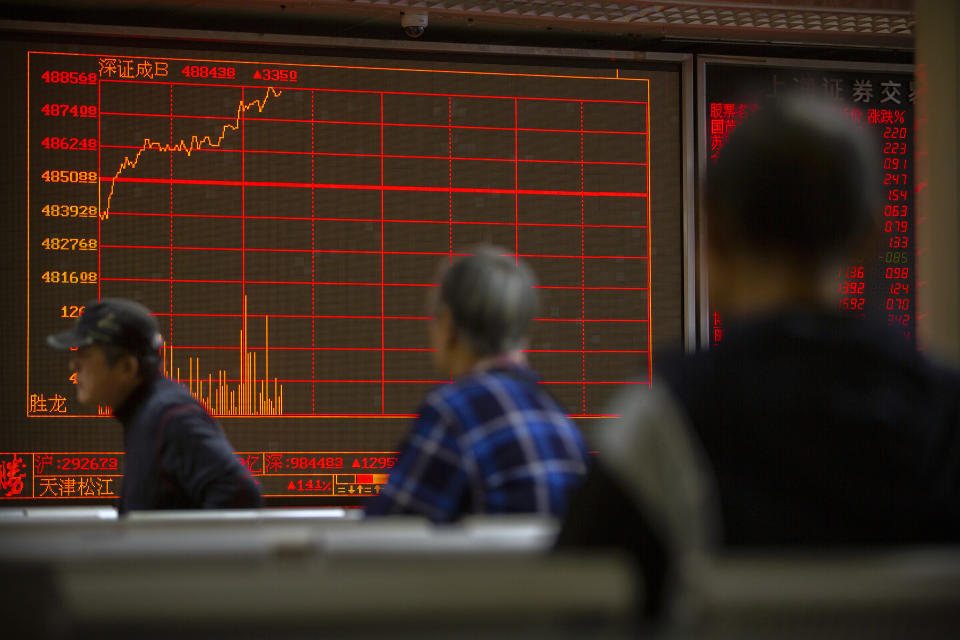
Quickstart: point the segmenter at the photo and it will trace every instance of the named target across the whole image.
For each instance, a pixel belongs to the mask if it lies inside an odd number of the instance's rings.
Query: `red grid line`
[[[246,249],[246,212],[245,205],[246,187],[241,184],[241,234],[243,248]],[[242,257],[241,274],[241,300],[245,311],[246,307],[246,250],[241,252]],[[245,149],[246,109],[241,107],[238,111],[241,139],[241,149]],[[247,376],[245,355],[241,353],[240,364],[241,380],[245,382]],[[246,183],[245,161],[246,154],[241,154],[241,183]],[[241,97],[240,104],[245,106],[245,89],[241,87]],[[237,388],[237,406],[241,405],[241,390]],[[247,341],[247,327],[243,326],[243,343]]]
[[[384,93],[380,92],[379,96],[380,118],[380,226],[380,306],[381,360],[381,412],[385,413],[385,364],[385,285],[385,257],[384,253],[385,243],[385,220],[384,195]]]
[[[646,291],[648,287],[634,287],[612,286],[578,286],[556,285],[538,285],[534,288],[543,289],[550,289],[567,290],[571,289],[589,291]]]
[[[311,281],[315,280],[315,275],[313,271],[313,264],[315,259],[314,246],[314,227],[316,220],[314,220],[315,213],[313,205],[314,195],[311,189],[311,233],[311,263],[312,267],[311,272]],[[452,189],[449,193],[449,198],[451,202],[450,220],[445,221],[450,227],[450,231],[451,237],[450,241],[451,249],[450,253],[452,253],[452,242],[453,224],[511,224],[509,223],[498,223],[476,222],[454,222],[452,219]],[[579,225],[557,225],[532,223],[530,226],[541,226],[545,227],[554,226],[566,226],[581,227],[581,267],[583,270],[583,255],[584,251],[583,244],[583,235],[582,230],[587,226],[593,225],[584,225],[583,211],[581,211],[581,221]],[[384,282],[383,271],[383,262],[381,258],[381,281],[379,285],[381,288],[381,316],[381,331],[383,326],[383,321],[387,316],[382,313],[383,309],[383,292],[385,286],[394,286]],[[314,168],[313,162],[316,155],[341,155],[339,154],[318,154],[313,152],[313,138],[314,134],[313,125],[311,125],[311,150],[310,154],[311,158],[311,183],[315,181],[313,176]],[[581,156],[579,161],[581,173],[580,198],[581,196],[581,209],[583,208],[583,165],[588,163],[584,161],[583,157],[582,142],[582,133],[581,134]],[[385,380],[385,376],[382,368],[380,382],[382,390],[384,384],[388,382],[393,383],[435,383],[431,381],[408,381],[404,380],[398,381],[391,381]],[[574,163],[577,161],[547,160],[542,161],[532,160],[522,160],[515,157],[511,160],[516,164],[520,162],[546,162],[569,163]],[[383,237],[384,223],[391,220],[385,219],[383,208],[381,206],[381,248],[380,255],[384,256],[383,245]],[[239,218],[243,221],[244,226],[243,241],[244,247],[238,250],[243,251],[244,260],[245,262],[245,253],[247,249],[245,246],[245,221],[247,217],[243,207],[242,214]],[[583,380],[579,381],[568,381],[546,382],[546,384],[585,384]],[[383,144],[383,126],[406,126],[401,124],[394,125],[391,123],[386,124],[381,122],[381,147]],[[240,150],[222,150],[234,153],[247,153],[245,152],[257,153],[261,151],[254,151],[242,149]],[[451,188],[452,186],[452,149],[449,158],[445,158],[451,162],[450,169],[451,174],[448,181]],[[382,121],[382,113],[384,92],[375,92],[372,91],[363,93],[379,93],[381,104],[381,119]],[[615,383],[609,382],[595,381],[590,384],[632,384],[630,383],[620,382]],[[508,162],[512,159],[504,159],[484,158],[478,160],[491,161],[504,161]],[[645,166],[645,163],[595,163],[598,164],[628,164],[641,166]],[[622,289],[645,290],[649,287],[625,288],[627,287],[608,288],[611,289]],[[398,349],[386,349],[383,343],[383,335],[381,335],[382,344],[379,350],[382,352],[389,350],[400,350]],[[586,289],[583,286],[585,279],[582,273],[581,282],[581,299],[583,300],[582,292]],[[311,371],[311,380],[293,381],[291,382],[316,382],[312,379],[316,372]],[[174,240],[171,234],[171,273],[172,272],[173,250],[172,244]],[[394,157],[392,156],[386,156],[382,153],[379,155],[381,164],[381,172],[382,170],[384,157]],[[518,184],[515,184],[515,188],[513,192],[516,200],[519,193]],[[513,223],[516,230],[520,225],[517,214]],[[622,228],[647,228],[644,226],[623,225]],[[581,123],[580,132],[583,131],[582,120],[583,101],[580,101],[581,113]],[[172,228],[174,215],[172,209],[172,201],[170,214],[171,220],[171,233],[172,235]],[[311,101],[311,122],[315,121],[313,111],[314,106]],[[627,351],[600,351],[607,353],[632,353]],[[169,180],[172,200],[174,180]],[[621,227],[618,225],[595,225],[599,227]],[[200,83],[174,83],[185,85],[196,86]],[[584,353],[583,349],[579,350],[570,350],[569,353]],[[252,183],[247,183],[242,179],[240,187],[248,186]],[[262,151],[262,153],[287,153],[280,151]],[[569,321],[565,319],[544,319],[547,321]],[[380,191],[381,203],[383,200],[383,187],[381,184]],[[452,103],[452,94],[446,94],[448,97],[448,104]],[[172,102],[173,83],[164,83],[170,85],[171,89],[171,104]],[[625,102],[623,101],[589,101],[592,102]],[[171,134],[173,125],[173,115],[171,112]],[[514,130],[516,139],[516,132],[520,130],[515,124]],[[422,285],[409,285],[405,284],[395,286],[424,286]],[[315,311],[315,302],[312,302],[312,307],[311,311]],[[171,153],[171,179],[172,177],[172,165],[173,159]],[[564,130],[542,130],[545,131],[558,132]],[[634,132],[608,132],[611,133],[636,133]],[[560,289],[566,287],[541,287],[544,288],[556,288]],[[470,128],[485,129],[488,127],[471,127]],[[379,416],[382,414],[368,414],[371,416]],[[517,104],[517,98],[513,97],[515,105]],[[341,219],[333,218],[329,220],[339,221]],[[581,308],[581,316],[584,316],[584,310]],[[555,100],[570,101],[565,99],[549,99]],[[100,125],[100,120],[98,115],[98,130]],[[311,335],[312,343],[316,335]],[[419,125],[422,126],[441,126],[439,125]],[[422,221],[429,223],[433,223],[437,221]],[[648,353],[645,351],[637,351],[637,353]],[[312,414],[296,414],[299,415],[308,416]],[[342,283],[346,285],[355,284],[357,283]],[[233,217],[235,216],[221,216],[225,218]],[[171,324],[173,315],[171,307]],[[301,90],[296,88],[289,88],[292,90]],[[609,289],[607,288],[599,287],[596,289]],[[291,349],[303,349],[298,347],[297,348],[291,347]],[[632,383],[633,384],[649,384],[647,383]],[[224,86],[215,84],[209,86]],[[292,217],[288,219],[303,219]],[[519,254],[517,246],[515,253]],[[331,350],[336,348],[322,348]],[[501,130],[510,130],[508,127]],[[544,352],[553,352],[546,349]],[[246,85],[241,86],[242,91]],[[649,122],[649,114],[647,114],[647,119]],[[584,414],[585,412],[585,399],[584,401]],[[648,263],[648,275],[649,273],[649,261]],[[243,275],[245,280],[245,268]],[[583,323],[583,317],[579,320]],[[256,86],[261,90],[263,87]],[[176,314],[179,315],[190,315],[188,314]],[[349,415],[347,414],[335,414],[338,415]],[[647,104],[645,102],[636,104]],[[98,151],[98,162],[100,155]],[[99,261],[99,250],[98,252],[98,263]],[[313,289],[310,294],[313,296]],[[234,347],[235,350],[241,347]],[[242,141],[242,146],[246,145]],[[98,233],[99,231],[99,221],[98,223]],[[648,245],[649,243],[649,233],[648,235]],[[226,249],[229,250],[236,250],[238,249]],[[530,131],[536,131],[531,128]],[[644,132],[640,135],[646,135]],[[132,182],[137,180],[128,180]],[[132,216],[137,214],[128,214]],[[279,217],[275,219],[284,219]],[[369,252],[373,254],[378,252]],[[409,349],[411,352],[415,349]],[[438,381],[441,383],[447,381]],[[400,222],[408,222],[406,221],[397,221]],[[511,99],[507,97],[503,99]],[[313,318],[318,316],[310,316]],[[411,126],[418,126],[416,125],[408,125]],[[527,129],[521,129],[526,131]],[[375,351],[376,349],[370,349]],[[235,382],[238,380],[232,380]],[[98,92],[99,94],[99,85]],[[649,201],[648,208],[649,210]],[[98,289],[99,291],[99,282]],[[171,304],[172,306],[172,297]],[[648,279],[649,282],[649,274]],[[583,347],[583,339],[582,344]]]
[[[171,315],[169,323],[169,343],[174,344],[174,323],[172,314],[174,309],[174,214],[174,155],[172,147],[169,153],[169,176],[170,182],[169,191],[169,308]],[[174,95],[174,90],[172,84],[169,88],[169,124],[170,146],[173,146],[174,133],[173,129]]]
[[[651,217],[651,204],[648,198],[646,203],[647,241],[647,255],[650,255],[652,250],[652,234],[650,229]],[[645,151],[647,163],[646,166],[646,180],[645,184],[648,192],[651,184],[651,173],[649,165],[650,153],[650,145],[647,143]],[[652,359],[652,353],[648,355],[647,380],[653,380]],[[648,288],[652,288],[652,268],[649,260],[647,263],[647,284]],[[645,116],[645,127],[648,132],[650,128],[650,113],[649,104],[644,108]],[[647,294],[647,312],[648,318],[652,317],[652,295]],[[653,341],[652,332],[652,323],[648,323],[647,330],[648,345],[652,346]],[[649,83],[647,86],[647,96],[649,100]]]
[[[316,414],[298,413],[290,413],[268,416],[267,419],[316,418],[381,419],[411,419],[416,418],[418,414],[400,413],[391,413],[387,414],[375,413],[325,413]],[[105,416],[94,414],[76,414],[66,415],[58,414],[54,415],[48,414],[29,414],[30,418],[46,419],[101,418]],[[619,414],[567,414],[568,418],[579,419],[592,419],[621,418]],[[26,499],[43,499],[47,500],[56,499],[50,496],[33,498],[28,496],[12,496],[8,498],[0,498],[9,500]],[[638,382],[634,384],[646,385],[648,382]],[[322,475],[320,474],[303,474],[307,475]],[[248,418],[257,416],[243,416]],[[90,500],[96,496],[89,496]],[[270,494],[264,497],[272,497]]]
[[[105,177],[101,176],[101,182],[162,183],[219,186],[328,189],[388,191],[421,192],[442,192],[515,195],[536,195],[581,196],[580,191],[520,189],[506,189],[459,187],[458,188],[400,185],[386,185],[344,184],[288,182],[232,180],[166,179],[153,178]],[[591,191],[582,193],[584,196],[597,197],[647,198],[647,192],[625,192]]]
[[[97,82],[97,124],[98,134],[97,136],[98,176],[102,176],[102,148],[98,141],[102,141],[101,126],[101,85]],[[97,298],[99,301],[102,297],[100,278],[102,272],[101,263],[102,221],[100,215],[97,215],[97,273],[98,277],[97,286]],[[101,209],[102,187],[98,182],[98,213]]]
[[[315,191],[310,189],[311,211],[311,316],[316,314],[316,287],[312,285],[316,279],[316,255],[314,251],[316,247],[315,239],[316,223]],[[311,374],[311,378],[316,379],[316,319],[311,317]],[[311,152],[310,156],[311,172],[311,183],[315,181],[315,125],[311,124],[310,130],[311,140]],[[316,413],[316,386],[314,383],[311,387],[311,413]],[[315,94],[311,94],[310,98],[311,120],[315,119]]]
[[[381,222],[379,218],[353,218],[319,217],[312,219],[317,222],[338,222],[371,223]],[[546,223],[520,222],[518,226],[540,227],[575,228],[579,229],[582,225],[574,223]],[[386,218],[385,222],[408,224],[450,224],[449,220],[432,220],[398,219]],[[178,217],[225,219],[241,219],[238,215],[204,213],[202,214],[173,214]],[[645,225],[583,224],[583,228],[620,229],[647,229]],[[310,221],[310,218],[299,216],[259,216],[247,215],[246,219],[271,220]],[[473,221],[461,221],[453,220],[452,225],[477,225],[514,226],[515,222]],[[167,213],[145,212],[115,212],[111,211],[109,216],[167,216]]]
[[[533,321],[538,322],[566,322],[577,323],[584,322],[607,323],[635,323],[640,324],[648,322],[646,319],[630,318],[582,318],[578,317],[570,318],[554,318],[534,318]],[[313,318],[320,319],[381,319],[380,315],[318,315]],[[435,318],[429,317],[405,316],[390,316],[384,315],[383,320],[412,320],[425,321],[432,320]],[[208,317],[205,315],[196,314],[192,317]],[[275,316],[271,314],[270,318],[287,316]]]
[[[646,132],[638,131],[614,130],[594,130],[560,129],[518,127],[502,127],[471,125],[455,125],[420,123],[388,122],[382,122],[383,127],[438,128],[449,128],[471,130],[533,132],[552,133],[630,135],[646,135]],[[248,119],[255,121],[312,124],[324,124],[346,126],[381,126],[379,121],[347,121],[277,118],[265,117],[259,114]],[[166,114],[111,112],[104,112],[104,116],[145,117],[170,117]],[[199,119],[230,120],[235,119],[235,114],[220,116],[176,115],[175,118]]]
[[[510,223],[453,221],[452,196],[456,192],[479,193],[492,193],[513,194],[515,201],[515,219],[513,223],[515,230],[515,256],[520,257],[535,257],[572,259],[581,258],[581,282],[579,287],[539,287],[557,289],[579,289],[581,293],[581,317],[576,319],[554,318],[537,319],[537,321],[570,322],[581,322],[581,350],[536,350],[532,352],[554,353],[586,353],[585,348],[584,322],[648,322],[647,320],[627,319],[585,319],[585,310],[584,293],[587,289],[606,290],[647,290],[649,287],[585,287],[584,260],[590,256],[585,256],[585,246],[584,229],[593,227],[602,228],[647,228],[647,225],[585,225],[583,197],[602,196],[631,197],[647,197],[648,193],[599,192],[584,193],[584,164],[591,164],[645,166],[647,163],[609,163],[585,161],[583,151],[583,133],[591,133],[583,130],[583,100],[579,100],[580,108],[580,130],[542,129],[527,129],[517,127],[517,102],[522,99],[573,102],[574,100],[549,98],[548,99],[492,96],[459,96],[455,94],[421,94],[409,92],[358,91],[349,91],[349,93],[360,93],[379,94],[381,117],[379,123],[352,123],[333,121],[319,121],[315,119],[313,102],[311,100],[311,119],[305,122],[311,123],[311,183],[306,185],[297,183],[265,183],[247,182],[244,174],[240,183],[225,181],[181,181],[187,184],[225,184],[231,186],[267,186],[271,187],[290,186],[311,188],[311,252],[311,285],[320,284],[315,282],[314,266],[316,253],[352,253],[381,254],[381,278],[379,283],[330,283],[328,284],[367,286],[381,286],[381,313],[379,317],[381,321],[381,345],[379,349],[371,348],[345,348],[344,350],[365,350],[381,352],[381,379],[375,380],[341,381],[345,382],[379,382],[381,386],[381,410],[385,413],[385,401],[384,386],[387,382],[396,384],[409,383],[419,383],[440,384],[448,381],[400,380],[386,380],[384,359],[386,351],[430,351],[426,349],[389,349],[385,348],[384,320],[390,318],[384,312],[384,291],[386,286],[436,286],[432,284],[390,283],[385,282],[384,262],[383,257],[388,254],[401,255],[446,255],[440,252],[384,252],[384,236],[385,222],[418,223],[445,223],[449,225],[449,255],[453,256],[453,224],[512,224]],[[313,188],[378,189],[380,192],[381,206],[381,251],[363,251],[315,250],[315,224],[318,220],[341,221],[350,221],[341,218],[315,219]],[[370,185],[315,185],[314,166],[314,158],[318,155],[334,156],[353,155],[349,154],[315,153],[314,148],[314,128],[315,124],[356,124],[365,125],[380,124],[381,154],[354,154],[363,157],[380,157],[381,184],[376,186]],[[383,153],[384,139],[384,126],[412,126],[435,127],[448,126],[448,158],[436,157],[448,161],[448,188],[391,186],[384,184],[384,158],[432,158],[428,156],[391,156]],[[510,131],[509,127],[455,127],[452,123],[452,99],[456,97],[503,99],[513,99],[515,108],[514,136],[515,152],[513,159],[483,158],[454,158],[452,151],[452,129],[480,129]],[[448,191],[449,211],[448,220],[444,221],[389,220],[385,216],[383,192],[387,190],[434,191]],[[391,123],[384,122],[384,95],[443,95],[447,97],[448,105],[448,125],[438,125]],[[523,256],[519,254],[518,239],[518,230],[520,225],[535,227],[579,227],[581,231],[581,256],[541,256],[535,255]],[[461,160],[470,160],[514,162],[515,174],[515,184],[512,190],[480,189],[453,189],[452,164],[454,159]],[[581,207],[581,215],[580,224],[519,223],[518,199],[520,194],[531,195],[579,195]],[[533,131],[578,133],[580,140],[580,161],[552,160],[520,160],[518,156],[518,131]],[[519,162],[548,162],[569,164],[574,163],[579,164],[580,172],[580,190],[572,192],[519,190],[518,169]],[[306,250],[266,249],[247,248],[245,241],[245,206],[241,215],[243,234],[243,248],[176,247],[185,250],[202,250],[241,251],[245,261],[246,251],[294,251],[301,252]],[[564,381],[544,382],[548,384],[648,384],[646,383],[591,381],[579,380],[577,381]],[[289,153],[280,151],[253,151],[245,150],[245,142],[241,140],[241,150],[221,150],[227,152],[277,153],[277,154]],[[649,353],[641,350],[597,350],[589,353]],[[595,256],[601,259],[648,259],[640,256]],[[647,102],[602,100],[589,100],[585,102],[643,104]],[[314,343],[316,334],[312,332],[310,350],[338,350],[341,348],[331,347],[317,348]],[[304,218],[296,217],[251,216],[250,218],[299,220]],[[105,248],[151,248],[147,246],[120,245],[109,245]],[[119,178],[123,182],[152,182],[152,179]],[[237,216],[206,216],[194,214],[183,214],[192,217],[233,218]],[[312,380],[284,380],[284,382],[339,382],[335,380],[318,381]],[[601,132],[594,133],[626,134],[635,134],[646,135],[646,132]],[[201,83],[165,83],[171,85],[171,101],[173,84],[193,86],[201,86]],[[315,312],[315,302],[313,286],[311,286],[311,310]],[[310,326],[314,327],[316,318],[324,317],[312,313]],[[114,215],[152,215],[148,213],[137,213],[127,212]],[[274,281],[261,281],[273,284],[308,284],[296,282],[283,283]],[[583,395],[583,413],[586,413],[585,385]],[[116,279],[106,278],[106,280],[126,280],[149,281],[149,279]],[[177,282],[216,282],[196,280],[177,280]],[[290,350],[304,350],[308,347],[289,347]],[[171,198],[174,180],[162,181],[170,182]],[[295,87],[284,87],[285,90],[302,90]],[[243,277],[244,289],[246,280],[244,267]],[[249,85],[238,85],[242,90]],[[212,316],[221,314],[194,314]],[[315,377],[315,371],[311,370],[311,377]],[[171,247],[171,270],[173,256]],[[226,347],[232,349],[239,349],[242,347]],[[585,364],[582,374],[585,378]],[[309,152],[289,152],[299,154]],[[315,92],[315,89],[302,89]],[[218,84],[208,86],[226,86]],[[275,121],[293,121],[276,119]],[[173,213],[171,210],[171,227]],[[171,324],[173,315],[171,307]],[[255,86],[258,90],[264,87]],[[336,90],[319,90],[323,91],[338,91]],[[206,118],[216,118],[211,115]],[[212,349],[218,347],[206,347]]]
[[[433,284],[404,283],[356,282],[347,282],[343,283],[329,282],[292,281],[272,280],[249,280],[245,281],[252,284],[327,285],[338,285],[371,286],[377,287],[384,286],[426,287],[437,286]],[[214,279],[189,279],[181,278],[173,280],[178,283],[233,284],[240,284],[244,280]],[[120,277],[105,277],[104,281],[133,282],[167,282],[168,278],[142,278]]]
[[[412,287],[436,287],[436,283],[413,283],[369,282],[321,282],[299,281],[255,280],[245,279],[248,284],[272,284],[324,286]],[[174,283],[210,284],[241,284],[243,280],[211,279],[181,279],[174,279]],[[169,282],[167,278],[103,277],[104,281],[133,282]],[[605,291],[644,291],[646,287],[589,287],[588,290]],[[582,287],[576,286],[550,285],[552,286],[537,285],[537,289],[575,290],[579,291]],[[270,317],[285,317],[281,315],[269,314]],[[293,317],[310,317],[308,316],[289,316]]]
[[[316,319],[380,319],[380,315],[319,314],[255,314],[247,313],[246,318],[261,318]],[[188,313],[180,312],[173,314],[169,314],[162,312],[154,312],[153,315],[160,317],[171,315],[178,317],[223,318],[243,318],[243,314],[217,313]],[[434,316],[419,316],[385,315],[383,317],[388,320],[434,320]],[[565,319],[557,321],[580,321],[577,319]],[[378,282],[366,286],[379,286]],[[540,319],[540,321],[556,320],[558,319]],[[571,289],[579,290],[579,287],[567,287]],[[641,322],[643,320],[631,320]]]
[[[320,380],[306,379],[290,379],[276,378],[276,382],[294,384],[305,383],[354,384],[378,384],[382,386],[386,384],[432,384],[436,385],[449,383],[450,379],[440,380],[419,380],[367,379],[324,379]],[[629,380],[625,381],[610,381],[550,380],[546,380],[539,383],[549,385],[579,385],[583,384],[592,385],[638,385],[647,384],[646,382]],[[187,378],[179,378],[177,382],[186,383],[207,382],[206,378],[191,379]],[[223,382],[232,383],[243,382],[238,378],[222,378]]]
[[[277,248],[232,247],[196,246],[171,246],[170,250],[193,251],[221,251],[244,252],[291,253],[370,255],[440,256],[452,255],[463,256],[468,254],[437,251],[432,252],[422,251],[388,251],[333,249],[299,249]],[[518,254],[522,258],[590,259],[641,260],[646,260],[647,256],[590,256],[543,254]],[[118,249],[167,250],[168,246],[146,245],[129,245],[107,244],[103,248]],[[510,253],[511,257],[517,255]]]
[[[279,419],[304,418],[349,418],[404,419],[415,418],[417,414],[395,413],[384,414],[378,413],[333,413],[326,412],[317,414],[299,413],[285,413],[277,415],[264,416],[248,415],[242,417],[260,419],[264,418],[272,420]],[[48,418],[53,419],[94,418],[103,418],[103,415],[95,414],[28,414],[28,417],[42,419]],[[615,415],[583,416],[568,414],[569,417],[589,418],[620,417]],[[21,499],[18,497],[12,497],[8,499]],[[217,417],[235,417],[227,415]]]
[[[290,86],[284,86],[283,91],[304,91],[330,93],[364,94],[385,96],[386,95],[461,98],[490,99],[495,100],[520,100],[536,102],[573,102],[582,101],[586,103],[647,105],[647,101],[640,101],[597,99],[548,98],[544,97],[466,94],[439,93],[348,89],[313,88]],[[157,85],[155,84],[198,87],[247,88],[261,90],[266,89],[267,85],[257,85],[241,84],[159,81],[125,79],[101,78],[99,82],[119,84],[123,83]]]
[[[452,117],[452,98],[448,98],[448,181],[448,186],[453,189],[453,179],[452,175],[453,169],[453,143],[452,138],[453,134]],[[449,260],[452,264],[453,258],[453,244],[454,240],[453,225],[453,194],[452,190],[448,193],[448,246]]]
[[[307,347],[278,346],[272,345],[268,347],[247,344],[246,349],[251,351],[265,349],[280,351],[337,351],[360,352],[380,352],[381,348],[375,347],[319,347],[315,346]],[[617,350],[613,349],[595,350],[560,349],[524,349],[524,353],[565,354],[647,354],[648,350]],[[206,345],[204,346],[170,346],[169,349],[180,350],[240,350],[244,347],[236,345],[232,346],[216,346]],[[388,352],[422,352],[426,353],[436,351],[430,348],[402,348],[392,347],[383,349]]]
[[[579,173],[580,189],[581,195],[579,199],[580,211],[580,248],[581,252],[580,259],[581,283],[580,299],[581,305],[581,320],[586,319],[585,306],[585,233],[583,226],[585,219],[585,209],[583,193],[584,189],[584,139],[583,135],[584,111],[584,105],[580,101],[579,108],[579,121],[581,132],[579,138],[579,154],[580,160]],[[583,352],[585,348],[585,331],[586,323],[581,321],[581,378],[586,381],[586,358]],[[582,412],[586,414],[586,384],[581,389]]]
[[[545,164],[580,164],[579,160],[531,159],[523,159],[487,157],[418,155],[400,154],[383,154],[382,158],[393,159],[411,159],[464,161]],[[265,154],[320,156],[343,158],[380,158],[382,154],[368,153],[348,153],[282,150],[250,149],[241,150],[237,149],[213,148],[203,147],[192,151],[192,153],[232,153]],[[588,161],[583,161],[584,165],[625,166],[645,166],[646,162]],[[143,146],[129,145],[100,145],[103,149],[140,150]]]
[[[514,197],[515,218],[514,222],[515,240],[515,263],[518,264],[520,259],[519,252],[519,192],[518,161],[519,157],[518,142],[518,101],[514,98]]]

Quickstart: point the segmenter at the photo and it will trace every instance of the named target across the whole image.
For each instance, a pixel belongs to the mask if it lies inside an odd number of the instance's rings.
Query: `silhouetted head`
[[[735,128],[708,172],[705,194],[711,252],[748,252],[768,260],[804,264],[819,268],[838,261],[858,249],[875,228],[879,202],[877,187],[880,166],[868,134],[836,108],[813,98],[798,97],[764,105]]]

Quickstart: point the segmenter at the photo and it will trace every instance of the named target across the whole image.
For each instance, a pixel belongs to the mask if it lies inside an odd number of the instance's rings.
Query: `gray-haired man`
[[[485,247],[453,263],[442,275],[430,330],[435,367],[455,380],[430,392],[423,403],[387,485],[367,508],[367,515],[402,513],[424,515],[437,522],[451,521],[466,513],[499,513],[520,512],[562,515],[569,491],[586,473],[586,451],[582,437],[557,401],[540,384],[524,358],[527,331],[537,309],[535,282],[532,271],[499,248]]]

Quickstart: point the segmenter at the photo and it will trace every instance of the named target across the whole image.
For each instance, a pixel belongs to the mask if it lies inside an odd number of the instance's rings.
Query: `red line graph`
[[[172,142],[173,134],[173,87],[171,83],[170,90],[170,113],[163,116],[170,118],[171,141],[165,144],[145,138],[142,146],[132,159],[126,156],[110,180],[106,207],[101,210],[108,215],[116,183],[125,170],[136,168],[142,154],[147,151],[151,150],[171,153],[175,151],[184,153],[188,156],[205,145],[209,147],[219,147],[227,135],[228,131],[236,132],[241,126],[243,115],[247,110],[256,107],[262,112],[270,95],[279,97],[283,93],[269,86],[263,98],[246,103],[241,97],[234,122],[223,125],[215,141],[211,135],[193,135],[188,142],[183,139],[176,143]],[[173,179],[171,174],[170,183]]]
[[[241,385],[245,416],[258,416],[247,391],[256,387],[252,357],[269,358],[270,378],[283,386],[283,401],[266,403],[271,416],[407,416],[416,403],[410,386],[447,383],[431,369],[425,304],[439,261],[466,255],[477,242],[492,242],[536,270],[543,304],[527,355],[576,416],[601,416],[612,389],[629,383],[609,374],[650,368],[649,150],[648,83],[607,79],[570,78],[550,88],[528,93],[521,75],[513,95],[485,75],[460,85],[424,69],[403,77],[433,74],[429,90],[345,85],[320,74],[306,84],[279,87],[230,82],[101,78],[98,124],[102,228],[98,246],[98,286],[105,295],[141,296],[164,322],[170,366],[191,372],[183,380],[202,392],[217,413],[214,386]],[[359,67],[345,72],[361,79],[369,72]],[[166,95],[162,105],[153,99],[159,88]],[[153,222],[163,220],[163,239]]]

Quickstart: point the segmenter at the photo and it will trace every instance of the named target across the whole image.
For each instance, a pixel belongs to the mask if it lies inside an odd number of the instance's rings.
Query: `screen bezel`
[[[696,58],[696,80],[697,172],[698,177],[696,214],[697,234],[696,242],[698,262],[696,266],[698,287],[696,298],[698,303],[697,316],[698,349],[710,348],[710,313],[709,278],[706,261],[701,259],[706,241],[706,223],[705,219],[703,185],[707,169],[707,154],[705,130],[707,120],[706,113],[707,65],[728,66],[781,67],[802,69],[875,72],[914,73],[914,65],[783,58],[703,55]]]

